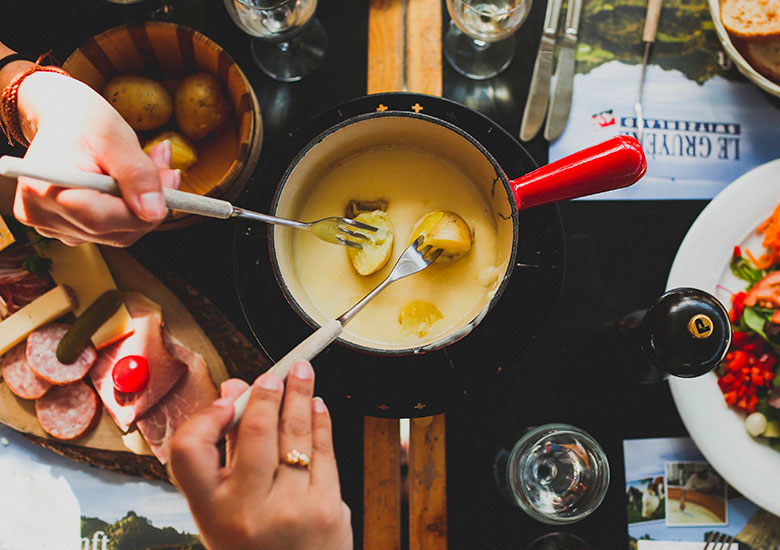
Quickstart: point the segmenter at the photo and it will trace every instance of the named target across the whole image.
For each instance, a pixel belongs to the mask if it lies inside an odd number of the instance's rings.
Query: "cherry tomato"
[[[112,373],[112,378],[114,387],[117,391],[125,393],[130,393],[143,390],[147,386],[149,379],[149,373],[148,362],[143,356],[131,355],[119,359],[114,365]]]

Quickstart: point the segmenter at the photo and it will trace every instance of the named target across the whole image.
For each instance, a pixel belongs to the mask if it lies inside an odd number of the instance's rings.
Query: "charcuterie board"
[[[199,354],[204,358],[212,379],[217,386],[229,376],[224,362],[208,337],[187,309],[171,290],[143,266],[125,250],[101,246],[100,251],[110,270],[119,289],[130,291],[138,291],[161,306],[165,326],[169,333],[191,350]],[[127,453],[155,460],[150,449],[135,427],[125,434],[118,427],[104,409],[96,427],[83,437],[66,443],[60,442],[44,432],[37,420],[34,401],[21,399],[11,393],[6,384],[0,384],[0,421],[47,446],[59,447],[66,446],[79,448],[78,454],[84,457],[92,451],[104,458],[107,453]]]

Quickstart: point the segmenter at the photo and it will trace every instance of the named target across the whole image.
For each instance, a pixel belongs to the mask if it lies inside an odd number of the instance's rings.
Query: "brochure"
[[[2,492],[0,503],[0,550],[203,550],[197,535],[197,530],[185,500],[170,484],[116,473],[76,462],[32,443],[19,433],[0,424],[0,485]]]
[[[649,550],[667,548],[687,548],[684,544],[662,546],[659,541],[697,543],[701,549],[707,541],[720,541],[718,548],[737,548],[738,542],[740,550],[762,550],[780,543],[780,518],[766,512],[734,490],[707,462],[689,437],[624,440],[627,519],[630,550]],[[734,541],[731,546],[723,544],[732,537]]]
[[[666,0],[662,8],[657,36],[646,71],[642,101],[645,128],[642,140],[648,163],[647,174],[634,186],[589,197],[593,199],[710,199],[736,178],[757,166],[780,157],[776,133],[780,123],[780,99],[768,95],[740,74],[723,51],[717,37],[706,0]],[[551,144],[549,157],[552,161],[619,134],[638,136],[635,110],[640,84],[644,46],[640,40],[646,3],[633,0],[590,0],[584,4],[576,56],[576,71],[570,116],[563,134]]]

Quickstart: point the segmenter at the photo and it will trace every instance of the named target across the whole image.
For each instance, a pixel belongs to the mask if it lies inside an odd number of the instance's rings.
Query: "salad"
[[[744,257],[739,246],[735,247],[730,264],[732,274],[746,282],[745,290],[732,294],[732,304],[729,313],[733,330],[732,345],[724,361],[715,371],[718,377],[718,384],[728,405],[744,413],[746,430],[753,436],[763,440],[780,452],[780,366],[778,362],[780,355],[780,206],[774,214],[757,229],[765,235],[763,243],[767,251],[757,259],[748,250]]]

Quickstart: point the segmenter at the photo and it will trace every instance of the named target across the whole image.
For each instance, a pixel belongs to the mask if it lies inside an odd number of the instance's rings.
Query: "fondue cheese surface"
[[[387,214],[396,235],[390,260],[383,268],[368,277],[359,275],[349,261],[345,248],[324,243],[308,232],[296,231],[293,237],[294,265],[303,287],[319,311],[305,310],[320,324],[341,315],[375,287],[387,276],[406,246],[415,222],[428,212],[439,209],[457,212],[473,230],[474,241],[470,253],[453,263],[438,262],[419,273],[392,284],[372,300],[345,328],[342,338],[364,346],[397,349],[416,347],[438,340],[474,319],[488,303],[498,284],[496,224],[488,203],[474,183],[453,165],[432,153],[399,145],[361,151],[332,167],[307,192],[297,219],[309,221],[329,216],[342,216],[349,200],[366,201],[385,199],[388,203]],[[432,325],[423,338],[403,330],[398,320],[401,307],[415,300],[431,301],[444,316]]]

